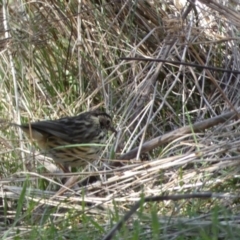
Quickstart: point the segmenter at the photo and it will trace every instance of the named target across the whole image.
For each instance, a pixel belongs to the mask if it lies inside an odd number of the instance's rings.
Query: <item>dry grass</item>
[[[163,201],[156,203],[144,203],[137,214],[125,225],[117,239],[239,239],[240,230],[237,224],[239,212],[238,190],[239,186],[239,128],[238,124],[239,100],[239,50],[240,4],[233,1],[211,1],[198,0],[196,9],[188,5],[180,5],[181,1],[104,1],[82,1],[81,5],[76,1],[26,1],[3,4],[1,15],[6,20],[1,30],[0,43],[1,58],[0,71],[0,110],[1,118],[15,122],[24,122],[42,119],[53,119],[100,107],[112,115],[118,134],[116,138],[112,135],[100,161],[84,170],[78,169],[70,175],[77,176],[73,181],[79,182],[80,186],[59,192],[59,177],[64,176],[29,144],[19,130],[2,126],[0,138],[1,144],[1,203],[2,207],[0,233],[2,239],[46,239],[100,239],[142,195],[149,196],[202,192],[219,193],[212,199],[188,199],[177,201]],[[119,60],[124,57],[160,59],[194,64],[197,66],[151,61]],[[222,121],[212,121],[219,115]],[[226,112],[231,112],[231,116],[226,118]],[[213,67],[207,70],[204,66]],[[128,154],[134,148],[134,153]]]

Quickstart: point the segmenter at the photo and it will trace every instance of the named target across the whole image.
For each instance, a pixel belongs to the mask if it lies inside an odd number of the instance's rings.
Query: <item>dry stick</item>
[[[115,234],[123,225],[137,210],[141,205],[142,203],[149,202],[153,202],[158,201],[156,202],[167,200],[173,200],[173,201],[185,199],[201,198],[202,199],[211,198],[213,194],[208,192],[204,193],[200,193],[190,194],[177,195],[161,196],[148,197],[144,198],[139,201],[134,205],[131,208],[116,225],[109,231],[107,235],[106,234],[102,240],[111,240],[114,236]]]
[[[162,145],[170,142],[184,135],[192,132],[196,132],[207,129],[220,123],[226,122],[228,120],[232,119],[240,113],[238,108],[236,111],[229,112],[203,121],[177,129],[171,132],[155,138],[151,140],[144,143],[141,147],[141,153],[147,152],[153,150],[153,149]],[[123,160],[128,160],[132,159],[136,157],[138,151],[138,147],[135,148],[126,153],[121,155],[118,159]]]
[[[186,66],[194,66],[199,68],[203,68],[209,70],[220,71],[233,73],[238,74],[240,74],[240,71],[231,70],[227,70],[227,69],[213,67],[205,66],[203,62],[194,49],[194,48],[191,47],[191,43],[190,45],[191,49],[195,55],[195,56],[200,63],[201,61],[201,65],[199,65],[191,63],[175,61],[172,61],[164,59],[147,58],[135,57],[121,57],[120,60],[128,60],[149,61],[160,62],[167,63],[178,64]],[[217,89],[221,94],[224,99],[228,104],[232,110],[235,110],[234,106],[226,96],[225,94],[218,84],[209,71],[206,71],[209,76],[211,81]]]
[[[200,68],[211,70],[219,72],[224,72],[236,74],[240,74],[240,71],[238,70],[233,70],[221,68],[209,66],[196,64],[194,63],[185,62],[179,61],[173,61],[165,59],[150,58],[136,57],[122,57],[118,59],[120,60],[124,60],[128,61],[132,60],[141,61],[145,61],[150,62],[148,61],[155,62],[161,62],[170,64],[174,64],[186,66],[190,66]],[[232,40],[232,38],[228,39],[227,40],[227,41]],[[193,45],[192,43],[191,45]]]

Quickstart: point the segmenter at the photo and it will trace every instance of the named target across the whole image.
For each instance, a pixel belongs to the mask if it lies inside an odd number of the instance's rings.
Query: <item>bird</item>
[[[69,167],[74,167],[85,166],[89,163],[97,159],[107,140],[108,131],[114,132],[116,134],[117,132],[113,126],[111,116],[104,112],[99,110],[92,111],[88,111],[75,116],[69,117],[69,116],[54,120],[49,120],[32,122],[25,124],[14,124],[15,126],[20,127],[25,134],[31,141],[35,140],[40,149],[44,152],[45,155],[50,157],[63,168],[64,172],[69,172]]]

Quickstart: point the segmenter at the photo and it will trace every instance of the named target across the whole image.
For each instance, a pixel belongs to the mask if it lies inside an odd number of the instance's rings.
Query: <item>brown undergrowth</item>
[[[118,132],[117,136],[110,136],[105,150],[100,159],[85,169],[73,169],[73,187],[65,188],[59,178],[68,176],[62,173],[34,147],[29,144],[19,130],[1,125],[1,216],[3,224],[0,231],[2,239],[23,238],[76,239],[101,239],[131,206],[143,196],[174,195],[207,192],[215,193],[214,198],[204,199],[184,199],[177,201],[167,200],[155,203],[142,203],[137,215],[132,217],[121,230],[117,239],[165,239],[239,239],[240,231],[238,224],[239,164],[239,135],[238,131],[239,101],[239,48],[240,4],[234,1],[197,1],[196,5],[179,1],[117,1],[60,1],[27,1],[7,3],[3,0],[1,15],[2,26],[0,39],[1,61],[0,68],[1,100],[0,107],[1,119],[13,122],[24,122],[56,118],[98,108],[105,109],[112,117]],[[161,58],[164,62],[152,60]]]

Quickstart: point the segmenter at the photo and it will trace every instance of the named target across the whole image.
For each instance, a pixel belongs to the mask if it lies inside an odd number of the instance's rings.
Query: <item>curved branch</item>
[[[155,138],[144,143],[141,148],[141,153],[148,152],[152,150],[157,147],[170,142],[186,134],[188,134],[194,132],[198,132],[209,128],[219,124],[219,123],[223,123],[229,120],[233,120],[236,116],[240,114],[239,109],[235,110],[237,111],[232,111],[203,121],[177,129],[171,132]],[[118,159],[123,160],[129,160],[135,158],[137,153],[139,149],[139,147],[137,147],[133,149],[126,153],[121,155]]]

